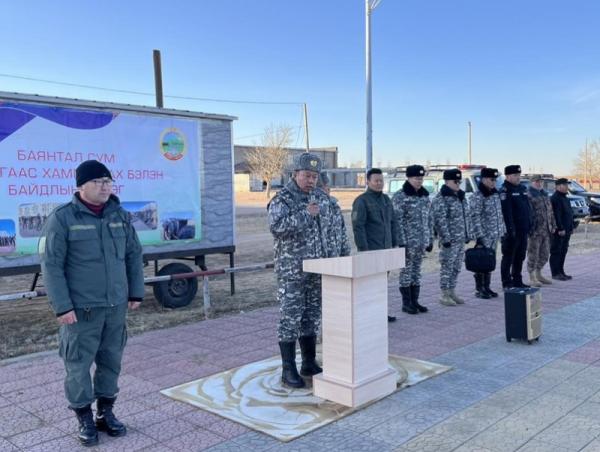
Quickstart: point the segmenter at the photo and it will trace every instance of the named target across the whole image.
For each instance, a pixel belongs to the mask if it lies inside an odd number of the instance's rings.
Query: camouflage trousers
[[[408,287],[412,285],[420,286],[421,278],[421,267],[425,251],[421,247],[413,248],[405,247],[405,267],[400,272],[399,283],[400,287]]]
[[[440,266],[440,287],[442,290],[453,289],[456,287],[457,279],[463,265],[465,252],[464,249],[464,243],[454,243],[448,248],[441,247],[439,256]]]
[[[549,260],[550,254],[550,234],[540,234],[529,237],[527,252],[527,268],[530,273],[543,268]]]
[[[307,273],[296,273],[292,275],[288,274],[278,275],[278,300],[280,304],[280,319],[278,329],[278,340],[282,342],[295,341],[301,336],[310,336],[318,334],[321,322],[321,275]]]

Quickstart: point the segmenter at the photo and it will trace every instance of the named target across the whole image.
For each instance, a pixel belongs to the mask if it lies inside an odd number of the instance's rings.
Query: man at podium
[[[268,217],[269,227],[274,239],[274,252],[275,270],[278,282],[278,298],[281,316],[278,328],[278,337],[282,360],[282,381],[284,385],[295,388],[305,387],[305,383],[298,373],[295,362],[296,341],[299,340],[302,356],[301,374],[305,376],[313,376],[323,371],[316,361],[316,338],[321,322],[321,275],[303,272],[303,259],[329,258],[328,251],[329,226],[332,221],[332,211],[330,202],[326,194],[321,190],[315,190],[322,166],[321,160],[315,155],[303,152],[294,163],[292,180],[270,202],[268,208]]]

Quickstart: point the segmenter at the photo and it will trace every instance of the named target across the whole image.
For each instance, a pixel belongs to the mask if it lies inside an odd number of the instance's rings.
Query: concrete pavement
[[[390,283],[390,309],[400,319],[389,327],[390,352],[454,366],[454,370],[396,394],[286,445],[232,422],[157,394],[158,390],[278,354],[275,333],[279,310],[274,307],[143,334],[130,339],[126,350],[119,398],[115,412],[130,428],[127,437],[112,439],[103,434],[97,450],[157,451],[186,450],[239,451],[245,450],[436,451],[600,451],[600,280],[598,276],[599,253],[569,257],[566,268],[575,278],[568,282],[557,282],[543,289],[543,334],[539,343],[505,342],[502,298],[479,301],[472,296],[473,278],[466,270],[461,275],[459,293],[467,298],[465,306],[443,307],[437,301],[439,294],[437,273],[424,276],[421,301],[430,307],[430,313],[411,316],[402,313],[396,281]],[[62,391],[63,366],[55,353],[0,364],[0,451],[27,450],[81,450],[75,438],[76,422],[72,413],[67,409]],[[493,284],[497,289],[500,277],[494,274]]]

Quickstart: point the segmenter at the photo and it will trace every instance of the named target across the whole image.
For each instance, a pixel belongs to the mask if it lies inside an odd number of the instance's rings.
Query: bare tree
[[[573,162],[574,166],[574,176],[581,181],[583,181],[583,184],[587,190],[591,187],[592,181],[600,179],[600,144],[596,139],[581,149]]]
[[[251,173],[260,178],[266,182],[266,197],[270,198],[272,179],[282,174],[288,161],[288,153],[286,149],[291,143],[292,132],[293,128],[287,125],[271,125],[265,129],[262,139],[262,145],[249,152],[247,159],[248,165]]]

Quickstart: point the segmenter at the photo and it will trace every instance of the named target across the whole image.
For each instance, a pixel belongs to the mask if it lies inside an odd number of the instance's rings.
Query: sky
[[[365,4],[363,0],[272,0],[108,1],[104,2],[0,0],[3,16],[0,39],[0,91],[18,92],[145,105],[154,104],[154,96],[65,86],[15,78],[6,75],[148,93],[154,93],[152,49],[161,49],[165,95],[267,102],[290,102],[286,104],[249,104],[164,98],[166,107],[238,116],[233,137],[236,144],[260,144],[262,132],[271,124],[286,124],[294,128],[293,145],[304,146],[301,103],[308,104],[310,147],[338,146],[340,165],[365,161],[366,100],[365,93]],[[400,165],[410,163],[466,163],[469,120],[472,124],[473,163],[502,168],[508,164],[521,164],[526,170],[568,174],[585,140],[600,139],[600,41],[597,36],[600,2],[591,0],[382,0],[372,15],[373,165]]]

